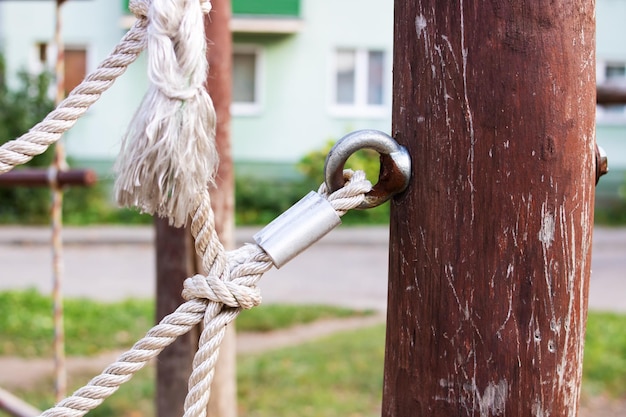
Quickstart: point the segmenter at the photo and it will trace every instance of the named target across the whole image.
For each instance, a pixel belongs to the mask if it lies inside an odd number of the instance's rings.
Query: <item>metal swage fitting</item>
[[[342,138],[331,150],[325,163],[326,186],[330,195],[345,185],[343,168],[346,161],[357,150],[367,148],[375,150],[381,154],[381,163],[379,181],[365,196],[364,202],[356,208],[364,209],[378,206],[406,188],[410,178],[410,158],[406,149],[399,145],[390,137],[383,133],[372,130],[365,130],[352,133]],[[319,194],[313,191],[256,234],[253,239],[271,258],[275,266],[279,268],[319,240],[341,223],[340,217],[328,201]]]

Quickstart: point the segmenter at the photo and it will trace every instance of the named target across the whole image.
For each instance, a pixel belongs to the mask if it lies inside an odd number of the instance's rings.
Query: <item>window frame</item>
[[[261,46],[252,44],[233,44],[233,73],[234,71],[234,55],[238,53],[241,54],[251,54],[255,56],[254,90],[255,101],[250,103],[244,102],[235,102],[234,96],[231,105],[231,112],[232,116],[255,116],[260,114],[263,108],[264,92],[262,80],[264,79],[264,53]],[[233,87],[235,82],[234,75],[233,77]]]
[[[389,116],[390,110],[387,96],[390,88],[390,76],[386,70],[388,67],[388,52],[384,48],[370,47],[366,48],[360,47],[348,47],[338,46],[333,49],[331,53],[330,66],[330,77],[329,110],[332,116],[339,117],[368,118],[384,118]],[[354,102],[350,104],[342,104],[337,102],[338,85],[337,81],[338,71],[338,53],[341,51],[352,51],[355,55],[355,59]],[[382,98],[383,100],[381,104],[368,104],[369,87],[370,53],[377,52],[382,53],[383,66],[382,80]]]
[[[28,67],[30,73],[37,74],[47,71],[52,75],[53,79],[48,93],[51,98],[56,98],[56,83],[54,77],[56,77],[55,71],[57,56],[57,46],[52,42],[42,41],[38,41],[33,44]],[[64,44],[64,51],[80,51],[85,53],[85,68],[83,79],[88,76],[97,65],[97,62],[94,62],[95,55],[93,45],[82,43],[68,43]],[[42,61],[42,52],[45,56],[45,61]],[[70,90],[65,93],[69,94]]]

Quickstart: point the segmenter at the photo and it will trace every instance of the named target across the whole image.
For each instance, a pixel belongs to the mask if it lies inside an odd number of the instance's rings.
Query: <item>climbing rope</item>
[[[169,218],[171,223],[177,227],[185,224],[199,193],[211,183],[218,161],[214,138],[215,134],[215,111],[211,100],[204,86],[208,65],[205,51],[206,47],[203,14],[210,10],[210,3],[197,0],[152,0],[147,16],[147,54],[149,87],[125,135],[116,165],[117,177],[115,187],[116,199],[121,205],[137,207],[146,212]]]
[[[34,157],[46,151],[50,146],[61,138],[62,134],[69,130],[76,122],[125,71],[127,67],[135,61],[140,53],[145,49],[146,43],[148,0],[133,0],[130,4],[131,11],[137,16],[137,21],[121,40],[110,55],[90,74],[50,113],[40,122],[23,135],[11,141],[7,142],[0,147],[0,174],[7,172],[19,165],[27,163]]]
[[[189,382],[189,390],[184,406],[184,417],[196,417],[205,416],[215,365],[227,325],[234,320],[242,309],[249,309],[260,304],[261,298],[257,285],[262,275],[274,265],[270,257],[259,245],[249,244],[232,251],[225,252],[215,231],[208,192],[200,198],[198,207],[192,217],[191,230],[196,242],[196,252],[201,255],[207,276],[197,275],[184,280],[183,298],[187,300],[172,313],[165,317],[128,351],[123,354],[100,374],[70,396],[41,414],[46,417],[80,417],[99,405],[178,337],[186,333],[202,321],[204,328],[200,338],[199,347],[193,361],[193,369]],[[339,216],[363,203],[365,194],[371,190],[371,185],[362,171],[346,172],[347,182],[345,186],[329,195],[324,183],[317,192],[328,201]]]
[[[354,208],[373,205],[366,200],[373,188],[362,171],[343,170],[343,164],[354,148],[338,147],[339,163],[333,165],[333,179],[322,184],[313,200],[285,217],[281,216],[267,227],[271,230],[251,244],[226,252],[217,235],[208,190],[217,161],[214,145],[215,114],[212,103],[203,87],[207,67],[202,17],[211,7],[209,0],[132,0],[129,6],[138,19],[107,59],[77,87],[41,122],[24,135],[0,147],[0,175],[42,153],[76,122],[148,44],[148,56],[150,87],[126,135],[117,167],[120,172],[116,186],[117,201],[169,219],[173,225],[185,225],[190,217],[196,253],[201,257],[204,274],[185,279],[182,294],[185,302],[153,328],[129,350],[86,385],[44,412],[42,416],[79,417],[98,406],[177,338],[201,322],[203,327],[190,378],[184,408],[184,417],[205,417],[216,362],[227,325],[234,320],[242,309],[249,309],[261,303],[261,297],[257,285],[262,275],[275,265],[279,266],[322,236],[340,223],[339,217]],[[388,144],[393,139],[386,137],[380,145],[380,135],[365,130],[356,136],[359,146],[371,147],[386,155],[393,164],[377,186],[385,199],[406,187],[409,167],[400,149]],[[307,231],[313,236],[298,240],[297,251],[284,256],[280,245],[276,248],[273,238],[289,228],[291,219],[299,220],[302,209],[310,216],[312,207],[320,211]],[[318,221],[324,223],[322,229],[316,225]]]

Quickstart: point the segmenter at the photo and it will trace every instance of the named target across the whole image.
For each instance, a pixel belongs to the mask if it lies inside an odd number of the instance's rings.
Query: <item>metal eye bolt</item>
[[[409,183],[411,171],[411,160],[408,151],[387,134],[376,130],[359,130],[346,135],[337,142],[328,154],[325,164],[325,182],[329,192],[331,193],[343,187],[345,183],[343,172],[345,163],[352,154],[361,149],[371,149],[376,151],[381,155],[379,179],[370,192],[366,194],[365,201],[357,208],[362,209],[372,208],[381,205],[396,194],[405,190]]]

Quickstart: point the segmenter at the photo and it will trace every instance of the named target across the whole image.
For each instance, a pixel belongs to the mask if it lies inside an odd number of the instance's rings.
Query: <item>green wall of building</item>
[[[232,0],[232,10],[233,14],[239,14],[246,15],[250,14],[255,15],[266,15],[289,16],[299,16],[300,12],[300,0]],[[129,4],[130,0],[121,0],[123,9],[124,11],[129,12]]]
[[[288,16],[300,16],[300,0],[232,0],[232,10],[233,14],[277,15]]]

